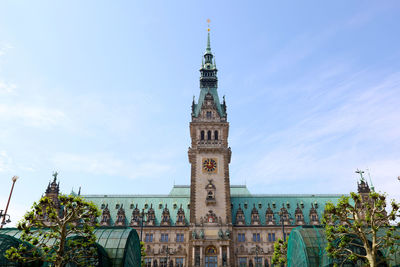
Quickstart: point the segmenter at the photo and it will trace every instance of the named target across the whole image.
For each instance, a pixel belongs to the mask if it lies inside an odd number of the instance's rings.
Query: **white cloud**
[[[3,150],[4,151],[0,151],[0,172],[8,172],[12,171],[13,161],[11,157],[9,156],[7,152]]]
[[[81,154],[59,153],[52,160],[56,167],[70,171],[82,172],[99,175],[118,176],[127,177],[133,179],[160,175],[161,176],[171,169],[171,167],[162,161],[142,160],[136,160],[131,162],[131,163],[113,156],[105,153],[93,154],[87,154],[85,155]]]
[[[3,80],[0,80],[0,95],[3,94],[9,94],[15,92],[16,86],[17,88],[16,84],[12,83],[8,83]]]
[[[38,127],[47,127],[57,125],[66,120],[67,120],[67,117],[63,111],[57,109],[35,106],[29,106],[21,104],[12,105],[8,104],[0,104],[0,120],[7,121],[18,121],[23,123],[24,125]]]
[[[240,177],[246,177],[250,184],[273,185],[287,183],[286,190],[293,183],[309,184],[307,191],[312,191],[320,193],[336,190],[355,190],[356,177],[353,172],[358,168],[365,168],[369,166],[374,172],[376,190],[387,191],[391,197],[400,199],[399,195],[394,188],[400,188],[400,183],[395,178],[400,175],[400,155],[396,147],[400,148],[399,138],[400,132],[400,73],[394,73],[372,83],[368,84],[362,81],[367,77],[373,76],[372,72],[368,72],[355,77],[340,85],[340,93],[336,92],[336,87],[324,88],[326,93],[321,95],[315,100],[306,103],[315,106],[304,112],[302,120],[279,131],[254,140],[246,145],[255,147],[250,157],[244,158],[236,154],[240,161],[234,160]],[[307,88],[310,95],[321,90],[317,82],[314,88]],[[298,84],[291,84],[297,90],[302,90]],[[247,172],[250,166],[253,171],[250,177]]]
[[[13,48],[13,46],[11,44],[7,43],[4,43],[0,44],[0,56],[1,56],[5,55],[6,51]]]

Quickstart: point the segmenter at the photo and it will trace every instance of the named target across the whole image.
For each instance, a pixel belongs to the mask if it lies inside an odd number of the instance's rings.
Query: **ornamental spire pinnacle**
[[[210,25],[209,25],[211,21],[210,19],[207,19],[208,27],[207,29],[208,33],[207,45],[206,52],[211,52],[210,39]]]

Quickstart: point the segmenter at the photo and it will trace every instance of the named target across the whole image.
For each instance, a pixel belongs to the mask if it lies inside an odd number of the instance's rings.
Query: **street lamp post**
[[[140,218],[141,218],[141,222],[140,235],[140,241],[142,242],[143,225],[144,219],[144,209],[142,209],[142,212]]]
[[[169,248],[167,245],[166,250],[166,267],[168,267],[169,259]]]
[[[258,256],[260,247],[257,245],[256,244],[255,251],[256,255],[255,262],[255,266],[258,267],[260,266],[258,259]]]
[[[286,241],[285,226],[285,221],[283,217],[283,213],[281,212],[274,212],[274,214],[278,214],[280,217],[280,222],[282,226],[283,239],[285,243]],[[292,219],[290,215],[290,213],[287,213],[289,221],[291,219]]]
[[[12,185],[10,193],[4,214],[2,214],[2,209],[0,213],[0,219],[1,217],[3,218],[1,223],[0,228],[4,228],[2,227],[7,223],[11,222],[10,217],[7,213],[10,201],[14,187],[14,185],[18,178],[18,176],[13,176],[12,179]],[[8,216],[8,218],[6,221],[6,216]]]

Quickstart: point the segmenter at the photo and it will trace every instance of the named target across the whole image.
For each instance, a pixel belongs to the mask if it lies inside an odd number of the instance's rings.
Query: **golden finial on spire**
[[[207,28],[208,32],[210,32],[210,25],[209,25],[211,21],[210,19],[207,19],[208,26],[208,30]]]

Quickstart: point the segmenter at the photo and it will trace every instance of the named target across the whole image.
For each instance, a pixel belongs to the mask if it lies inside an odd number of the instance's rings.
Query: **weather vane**
[[[364,171],[358,169],[354,172],[360,174],[362,182],[363,180],[364,182],[364,178],[363,175]]]
[[[207,28],[208,32],[210,32],[210,24],[211,20],[209,19],[207,19],[208,26],[208,30]]]

